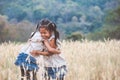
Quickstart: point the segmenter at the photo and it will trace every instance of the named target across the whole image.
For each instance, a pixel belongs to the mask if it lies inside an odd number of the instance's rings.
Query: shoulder
[[[61,41],[58,39],[56,40],[56,44],[55,42],[55,38],[54,38],[50,40],[50,44],[56,48],[57,49],[61,50]]]
[[[52,38],[49,42],[51,47],[56,48],[57,46],[55,44],[55,38]]]
[[[48,40],[50,41],[56,38],[55,37],[53,34]]]

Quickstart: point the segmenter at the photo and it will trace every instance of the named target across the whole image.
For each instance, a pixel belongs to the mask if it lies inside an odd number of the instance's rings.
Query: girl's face
[[[47,39],[49,39],[51,35],[51,34],[47,29],[43,27],[44,28],[40,28],[40,31],[42,38]]]

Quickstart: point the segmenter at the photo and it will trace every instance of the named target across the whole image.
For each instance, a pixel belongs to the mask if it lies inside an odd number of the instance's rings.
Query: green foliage
[[[106,32],[109,38],[112,39],[120,39],[120,6],[117,6],[119,7],[114,10],[110,11],[107,17],[106,18],[106,24],[109,26],[104,26],[103,29],[106,28],[105,30],[109,30]]]
[[[70,39],[74,41],[83,39],[84,38],[82,34],[79,32],[74,32],[70,35],[66,37],[68,38],[65,39]]]
[[[86,37],[89,39],[96,40],[101,40],[99,39],[104,40],[105,38],[108,39],[106,38],[113,39],[120,39],[120,6],[118,6],[115,10],[109,11],[106,17],[105,16],[105,21],[102,27],[101,28],[97,28],[93,33],[89,33]]]
[[[89,14],[91,14],[92,17],[96,14],[98,17],[99,14],[99,17],[102,10],[103,12],[102,8],[105,8],[102,6],[105,6],[107,2],[111,3],[113,1],[111,0],[61,0],[63,1],[59,0],[51,0],[53,1],[47,0],[42,1],[44,0],[9,0],[11,1],[7,0],[3,0],[5,1],[0,1],[3,4],[0,4],[3,7],[0,9],[0,13],[2,13],[8,16],[9,18],[10,19],[15,18],[19,21],[24,20],[22,19],[27,19],[31,21],[33,21],[33,18],[36,22],[36,20],[47,17],[52,20],[55,21],[59,18],[61,18],[65,21],[63,22],[67,22],[71,21],[71,20],[73,16],[77,16],[78,19],[81,15],[82,12],[82,14],[86,14],[86,16],[89,16]],[[98,7],[98,12],[96,8],[96,6],[94,9],[95,4]],[[95,14],[92,14],[90,13],[95,13]],[[101,11],[99,11],[100,8]],[[110,6],[112,6],[111,4]]]
[[[114,26],[112,25],[107,24],[105,25],[101,28],[92,33],[89,33],[86,37],[91,40],[100,40],[109,39],[107,38],[112,39],[120,39],[120,25],[116,26],[115,24]]]
[[[109,11],[107,16],[106,17],[106,23],[109,23],[113,25],[113,24],[117,25],[118,24],[119,26],[120,22],[120,5],[117,9],[110,11]]]
[[[45,18],[47,18],[51,20],[57,24],[58,28],[62,33],[62,37],[68,36],[67,38],[70,39],[72,38],[74,40],[80,40],[82,36],[81,35],[79,32],[83,33],[88,38],[96,40],[110,37],[111,38],[115,38],[114,34],[115,35],[117,35],[119,29],[118,29],[120,21],[120,8],[115,9],[117,8],[115,7],[119,5],[120,4],[116,2],[120,1],[120,0],[76,0],[32,0],[1,0],[0,3],[0,14],[5,15],[9,18],[7,19],[5,19],[5,25],[2,24],[4,24],[3,21],[0,25],[1,31],[0,29],[0,34],[6,36],[4,39],[20,41],[26,41],[31,31],[35,30],[33,29],[34,23],[37,23],[40,19]],[[113,28],[113,26],[116,26],[116,28]],[[118,39],[118,36],[115,37]],[[105,19],[106,17],[106,21],[104,21]],[[114,5],[115,3],[116,5],[116,6]],[[27,27],[30,26],[29,28]],[[12,21],[12,25],[11,23]]]
[[[109,33],[109,38],[112,39],[116,39],[120,40],[120,26],[117,27],[113,30],[110,32]]]

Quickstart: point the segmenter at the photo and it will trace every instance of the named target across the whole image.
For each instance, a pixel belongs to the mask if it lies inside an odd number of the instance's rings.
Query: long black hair
[[[39,32],[39,26],[38,24],[35,30],[30,36],[31,39],[38,30]]]
[[[54,32],[55,38],[55,44],[57,45],[56,41],[57,43],[57,39],[59,39],[59,32],[57,31],[57,27],[55,23],[47,19],[43,19],[37,24],[39,25],[37,25],[39,29],[44,27],[45,28],[50,32]]]

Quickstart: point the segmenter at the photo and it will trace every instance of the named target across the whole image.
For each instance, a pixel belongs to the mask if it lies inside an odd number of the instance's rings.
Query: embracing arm
[[[48,52],[52,53],[53,54],[59,54],[60,52],[60,50],[56,49],[57,47],[55,44],[55,42],[53,38],[52,41],[51,39],[49,43],[48,40],[44,40],[44,43],[48,50]]]
[[[34,56],[43,55],[45,56],[49,56],[53,54],[60,54],[61,53],[60,50],[56,49],[57,46],[55,45],[54,40],[53,38],[49,43],[48,40],[44,40],[44,43],[48,50],[49,51],[42,51],[38,50],[34,50],[30,53]]]
[[[48,52],[45,52],[38,50],[34,50],[30,53],[34,56],[38,56],[41,55],[45,56],[49,56],[52,55]]]

